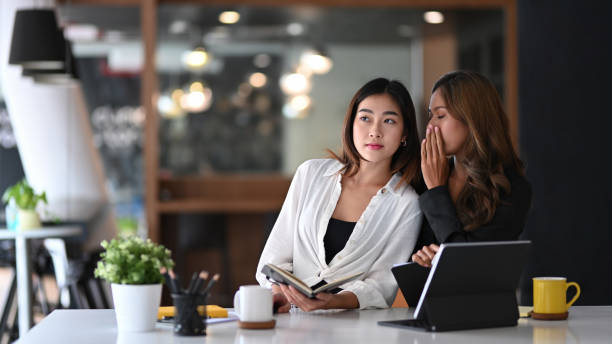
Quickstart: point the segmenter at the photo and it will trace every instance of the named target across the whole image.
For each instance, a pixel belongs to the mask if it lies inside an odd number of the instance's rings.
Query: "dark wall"
[[[522,285],[521,304],[532,304],[532,276],[566,276],[569,280],[578,282],[582,288],[582,294],[576,304],[612,304],[612,206],[611,159],[609,155],[612,135],[610,80],[612,64],[612,7],[607,1],[533,0],[518,0],[519,30],[519,85],[520,141],[522,156],[527,162],[527,175],[533,186],[534,194],[532,209],[524,235],[534,242],[534,249]]]

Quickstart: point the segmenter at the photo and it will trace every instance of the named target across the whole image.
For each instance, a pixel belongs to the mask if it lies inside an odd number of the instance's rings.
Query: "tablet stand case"
[[[507,326],[516,326],[519,318],[518,307],[516,300],[516,296],[512,293],[506,293],[504,294],[467,295],[447,296],[433,298],[424,301],[423,309],[426,322],[429,326],[431,331],[444,331]]]
[[[478,288],[478,284],[469,283],[452,295],[428,295],[423,301],[418,319],[387,321],[378,322],[380,325],[389,326],[421,328],[430,331],[445,331],[495,327],[514,326],[518,324],[519,314],[515,291],[510,289],[487,292]],[[528,242],[514,242],[522,246],[510,252],[506,247],[492,248],[498,250],[498,254],[506,254],[508,258],[515,261],[505,276],[494,278],[489,278],[488,281],[498,282],[505,278],[503,285],[516,285],[526,257],[525,253],[529,246]],[[446,285],[460,276],[447,274],[438,277],[438,284]],[[477,274],[487,269],[483,268],[464,272],[464,277],[474,280],[474,276],[468,276],[472,274]]]
[[[505,293],[503,294],[492,294],[444,296],[432,298],[424,301],[423,308],[423,319],[416,319],[378,322],[380,325],[406,328],[407,327],[435,332],[509,326],[516,326],[519,318],[518,307],[514,293]]]

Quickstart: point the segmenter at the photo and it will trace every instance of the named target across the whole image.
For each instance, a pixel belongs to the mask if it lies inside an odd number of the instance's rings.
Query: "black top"
[[[426,245],[453,242],[492,241],[517,240],[523,230],[531,203],[532,193],[531,186],[525,178],[513,170],[506,170],[505,173],[511,184],[511,194],[501,194],[500,202],[493,217],[490,222],[470,231],[463,230],[463,225],[457,216],[455,206],[446,185],[433,188],[424,192],[418,200],[424,217],[419,238],[415,247],[414,253]]]
[[[336,219],[330,218],[325,236],[324,235],[325,258],[327,264],[329,264],[336,254],[342,250],[345,246],[355,226],[356,222],[349,222]]]

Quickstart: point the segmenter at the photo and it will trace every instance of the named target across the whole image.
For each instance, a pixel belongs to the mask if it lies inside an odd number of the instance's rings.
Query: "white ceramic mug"
[[[241,286],[234,296],[234,308],[236,313],[242,322],[264,322],[273,320],[273,299],[271,290],[257,285],[244,285],[246,286]]]

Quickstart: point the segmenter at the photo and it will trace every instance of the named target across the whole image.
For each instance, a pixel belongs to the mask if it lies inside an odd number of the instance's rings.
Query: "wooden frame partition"
[[[425,9],[503,9],[505,16],[505,104],[510,124],[510,135],[517,150],[519,137],[518,94],[518,81],[517,8],[516,0],[313,0],[309,1],[301,0],[131,0],[63,0],[72,4],[107,5],[111,6],[126,5],[139,5],[140,9],[142,34],[145,54],[144,68],[142,74],[141,101],[146,114],[144,155],[145,167],[145,207],[150,239],[159,243],[161,237],[159,222],[161,213],[166,212],[195,211],[206,208],[210,203],[203,200],[191,200],[191,203],[170,203],[160,200],[160,185],[162,181],[159,176],[158,121],[157,109],[154,105],[158,95],[157,78],[155,67],[157,8],[161,4],[194,4],[224,6],[248,5],[268,6],[312,5],[326,7],[380,7],[384,6],[411,7]],[[278,193],[269,195],[268,207],[278,208],[284,196],[278,187],[273,189]],[[288,185],[286,178],[278,177],[278,185]],[[259,205],[253,211],[262,211],[269,208]],[[192,186],[202,185],[202,181],[194,181]],[[186,180],[181,180],[181,187],[185,187]],[[249,212],[250,207],[246,206],[241,210]],[[424,61],[424,68],[427,69],[427,61]],[[275,197],[280,197],[275,201],[271,201]]]

